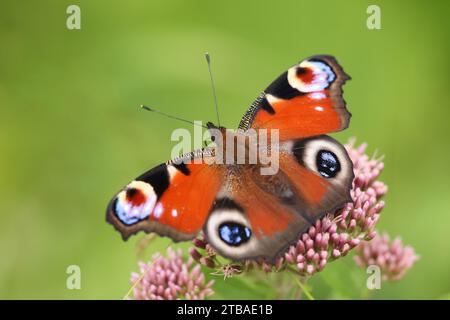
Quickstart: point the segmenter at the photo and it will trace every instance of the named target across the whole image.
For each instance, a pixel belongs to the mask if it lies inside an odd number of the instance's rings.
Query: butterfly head
[[[227,129],[224,127],[220,126],[216,126],[215,124],[211,122],[207,122],[206,126],[211,136],[211,140],[214,142],[218,132],[224,136]]]
[[[208,130],[213,129],[217,129],[223,131],[221,130],[226,130],[226,128],[221,126],[217,126],[213,123],[211,122],[207,122],[206,127],[207,125]]]

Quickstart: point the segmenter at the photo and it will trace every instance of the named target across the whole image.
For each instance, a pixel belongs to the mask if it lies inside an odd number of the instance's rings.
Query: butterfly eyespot
[[[303,60],[300,64],[289,69],[287,77],[289,85],[301,92],[306,93],[318,92],[327,88],[333,83],[336,78],[336,75],[331,67],[324,60],[318,59]]]
[[[353,175],[352,163],[344,146],[342,146],[339,142],[328,136],[320,136],[296,141],[292,146],[292,152],[299,164],[312,171],[324,179],[330,180],[333,179],[335,183],[346,184],[350,183]]]
[[[249,241],[252,234],[251,230],[247,227],[241,224],[234,222],[225,222],[218,227],[218,231],[220,239],[227,244],[231,246],[239,246]]]
[[[319,150],[316,157],[316,161],[317,169],[320,175],[326,178],[332,178],[336,176],[341,169],[340,163],[336,154],[330,151],[326,150]]]
[[[152,186],[149,184],[142,181],[133,181],[122,191],[118,194],[113,203],[112,207],[112,211],[122,224],[127,225],[132,225],[140,221],[148,218],[151,214],[155,205],[157,197]]]
[[[227,258],[234,259],[240,259],[242,254],[246,253],[257,245],[257,238],[253,236],[253,230],[243,208],[231,198],[227,197],[222,197],[216,199],[204,228],[204,233],[209,244],[221,255]]]

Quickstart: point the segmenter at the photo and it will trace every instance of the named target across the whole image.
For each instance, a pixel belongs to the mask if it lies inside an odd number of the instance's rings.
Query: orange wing
[[[345,106],[345,102],[342,97],[342,86],[349,77],[333,57],[322,55],[309,58],[292,67],[272,83],[255,101],[244,116],[239,127],[244,130],[251,128],[258,129],[279,129],[280,141],[309,137],[342,130],[348,126],[350,115]]]
[[[310,226],[310,222],[300,215],[290,201],[295,199],[284,199],[288,202],[282,201],[278,194],[274,194],[254,181],[260,178],[246,168],[240,171],[235,177],[228,181],[227,185],[219,194],[212,209],[204,228],[204,232],[209,244],[222,255],[233,260],[257,259],[261,258],[272,262],[287,249],[287,247],[297,240],[301,232],[303,232]]]
[[[156,167],[140,176],[130,183],[111,200],[108,206],[106,216],[108,222],[112,224],[121,233],[124,240],[141,230],[147,232],[155,232],[161,235],[170,237],[175,241],[187,240],[194,238],[203,226],[219,189],[223,181],[223,167],[208,165],[205,161],[201,163],[175,164],[171,161]]]
[[[351,201],[350,190],[354,175],[351,161],[344,147],[335,140],[327,136],[318,136],[299,140],[285,142],[280,146],[279,171],[271,176],[260,175],[258,166],[245,166],[231,170],[227,183],[219,192],[204,229],[209,243],[223,256],[236,260],[262,258],[272,262],[285,251],[288,246],[297,241],[300,235],[327,213],[333,213],[347,202]]]
[[[352,163],[345,149],[339,142],[328,136],[323,135],[310,138],[286,142],[282,144],[279,161],[279,168],[287,177],[296,194],[300,200],[301,207],[300,211],[305,218],[310,221],[316,221],[324,212],[333,212],[347,202],[351,201],[350,192],[354,176]]]

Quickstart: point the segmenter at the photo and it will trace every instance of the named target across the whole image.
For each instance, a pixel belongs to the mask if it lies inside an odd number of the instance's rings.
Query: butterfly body
[[[304,60],[289,69],[273,82],[254,102],[241,120],[238,130],[233,131],[208,123],[208,128],[216,146],[194,151],[160,165],[138,177],[113,197],[107,209],[107,219],[122,235],[124,239],[140,231],[154,232],[177,241],[192,239],[202,230],[208,241],[220,254],[233,260],[254,259],[261,258],[271,262],[277,257],[318,219],[327,213],[332,213],[350,200],[350,190],[353,178],[352,164],[344,147],[326,134],[347,128],[350,116],[343,101],[341,87],[348,77],[332,56],[315,56]],[[277,162],[276,170],[268,171]]]

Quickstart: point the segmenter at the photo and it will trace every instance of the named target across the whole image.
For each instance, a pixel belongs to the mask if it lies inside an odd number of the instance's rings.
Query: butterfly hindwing
[[[327,136],[320,136],[311,138],[285,142],[281,146],[279,163],[281,168],[275,175],[269,176],[260,175],[258,166],[246,166],[239,169],[230,170],[228,182],[220,191],[204,228],[209,243],[221,254],[234,260],[261,258],[272,262],[292,244],[296,242],[302,233],[327,213],[333,213],[351,200],[349,191],[354,177],[352,163],[344,147],[335,140]]]
[[[255,101],[244,116],[239,127],[245,131],[250,128],[259,129],[278,129],[281,141],[296,139],[320,135],[342,130],[348,126],[350,115],[345,106],[345,102],[342,97],[342,86],[349,77],[337,62],[334,57],[325,55],[317,55],[304,60],[290,68],[276,79]]]
[[[315,221],[325,212],[334,213],[335,210],[341,207],[347,202],[351,202],[350,192],[354,175],[352,162],[347,153],[344,146],[334,139],[324,135],[315,137],[285,142],[281,146],[279,163],[280,169],[288,178],[300,201],[302,207],[300,211],[310,219]]]
[[[273,194],[262,188],[254,178],[259,179],[250,169],[245,169],[237,173],[230,172],[229,176],[233,177],[225,187],[220,191],[204,228],[204,232],[209,244],[223,256],[235,260],[256,259],[261,258],[271,262],[298,238],[300,232],[305,230],[310,224],[303,217],[295,212],[295,208],[291,205],[289,191],[285,189],[286,195],[284,199],[282,194]]]

